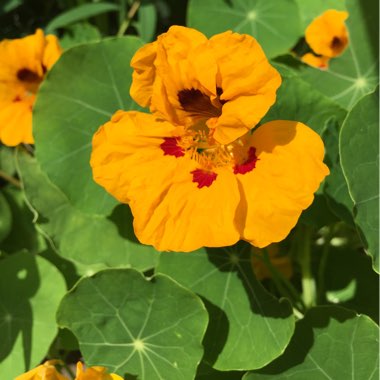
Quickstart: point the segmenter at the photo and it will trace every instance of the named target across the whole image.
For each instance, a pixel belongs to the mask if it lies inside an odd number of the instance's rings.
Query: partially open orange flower
[[[13,380],[68,380],[68,378],[59,373],[54,366],[60,362],[57,360],[50,360],[35,368],[17,377]]]
[[[208,134],[208,127],[204,124],[196,124],[190,127],[178,126],[144,113],[119,111],[113,116],[111,121],[102,126],[94,136],[91,164],[95,181],[104,187],[119,200],[130,205],[134,218],[135,234],[142,243],[152,245],[159,250],[191,251],[203,246],[210,247],[228,246],[243,238],[259,248],[284,239],[297,221],[301,212],[311,204],[315,192],[328,171],[323,162],[324,148],[320,137],[304,124],[291,121],[275,121],[267,123],[228,144],[221,144]]]
[[[259,122],[275,101],[276,91],[280,85],[281,78],[277,71],[269,64],[261,47],[253,37],[236,33],[230,31],[216,35],[208,39],[201,33],[193,29],[173,25],[167,33],[160,35],[156,41],[145,46],[138,50],[130,64],[134,68],[133,81],[130,92],[133,99],[143,107],[149,106],[151,113],[175,124],[190,127],[200,122],[206,125],[214,140],[221,144],[229,144],[246,133]]]
[[[35,34],[23,38],[11,40],[4,40],[0,42],[0,142],[6,145],[13,146],[23,143],[33,143],[32,128],[32,109],[35,99],[36,92],[46,73],[52,66],[59,57],[61,53],[57,38],[52,35],[45,36],[42,30],[38,29]]]
[[[307,28],[305,32],[305,38],[307,43],[313,51],[315,53],[324,57],[330,58],[339,56],[347,46],[348,42],[348,32],[344,21],[348,18],[348,13],[344,11],[328,10],[312,21],[312,22]]]
[[[317,56],[312,53],[307,53],[301,57],[302,62],[303,62],[311,66],[316,67],[320,69],[327,69],[328,67],[328,63],[330,59],[329,57],[319,56]]]

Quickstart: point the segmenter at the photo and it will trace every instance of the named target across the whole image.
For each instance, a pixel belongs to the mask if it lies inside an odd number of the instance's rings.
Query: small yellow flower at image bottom
[[[124,379],[120,376],[115,374],[110,374],[106,373],[106,369],[105,367],[97,366],[89,367],[85,369],[82,363],[78,361],[77,365],[77,369],[76,376],[75,380],[122,380]]]
[[[35,368],[17,377],[13,380],[70,380],[65,376],[58,372],[55,366],[62,363],[58,360],[50,360]]]
[[[69,380],[69,378],[63,375],[57,370],[55,366],[64,364],[59,360],[49,360],[43,364],[15,378],[14,380]],[[123,378],[116,374],[112,374],[106,373],[106,368],[101,366],[96,366],[84,368],[83,362],[78,362],[76,368],[76,375],[75,380],[123,380]]]
[[[58,39],[53,35],[47,35],[46,37],[41,29],[37,29],[36,33],[22,38],[10,40],[4,40],[0,42],[0,142],[9,146],[15,146],[21,143],[26,143],[31,144],[34,142],[32,134],[32,111],[37,91],[47,72],[53,65],[61,54],[61,49],[58,43]]]

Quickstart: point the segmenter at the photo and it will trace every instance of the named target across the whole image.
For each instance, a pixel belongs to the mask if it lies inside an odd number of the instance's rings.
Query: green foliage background
[[[70,365],[82,356],[87,365],[103,365],[127,379],[155,380],[226,379],[377,379],[379,375],[378,319],[379,225],[378,1],[343,0],[188,0],[100,1],[72,0],[3,0],[0,4],[0,30],[2,38],[15,38],[32,33],[38,27],[58,35],[65,51],[40,88],[33,114],[34,147],[0,148],[0,379],[9,380],[49,358],[60,358]],[[296,227],[280,245],[280,254],[291,261],[294,275],[288,280],[278,270],[265,251],[258,257],[272,275],[260,282],[251,266],[251,246],[241,242],[233,247],[201,250],[187,254],[176,252],[160,252],[139,243],[133,233],[132,216],[128,206],[120,204],[93,182],[89,162],[92,134],[118,109],[140,109],[129,96],[131,80],[130,60],[137,49],[174,24],[187,25],[198,29],[208,36],[230,29],[255,36],[284,79],[275,103],[262,122],[279,119],[302,121],[322,136],[326,149],[325,161],[331,172],[317,193],[313,204],[302,215]],[[328,9],[348,10],[350,43],[343,55],[333,60],[326,72],[304,65],[290,52],[301,40],[310,21]]]

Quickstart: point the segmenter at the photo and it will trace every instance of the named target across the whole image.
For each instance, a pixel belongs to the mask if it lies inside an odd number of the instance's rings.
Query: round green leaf
[[[56,268],[43,258],[28,253],[22,252],[10,256],[0,261],[0,371],[2,379],[11,379],[37,365],[43,360],[57,332],[57,328],[55,320],[55,314],[59,303],[66,290],[64,279]]]
[[[51,239],[58,249],[60,255],[71,261],[75,262],[80,272],[85,273],[92,270],[110,267],[127,267],[131,266],[141,270],[145,270],[154,267],[158,259],[158,253],[153,247],[142,245],[138,242],[134,234],[132,224],[132,215],[127,205],[121,205],[116,208],[110,217],[86,214],[74,207],[70,201],[47,177],[41,170],[36,160],[27,154],[19,154],[17,158],[18,170],[24,186],[25,194],[34,213],[39,228]]]
[[[183,285],[200,295],[204,300],[210,316],[209,327],[204,341],[205,349],[205,361],[211,364],[215,368],[221,371],[254,369],[264,366],[282,353],[289,342],[294,329],[294,320],[290,304],[284,299],[279,301],[267,292],[255,278],[251,268],[250,257],[248,253],[240,252],[236,248],[227,251],[215,249],[206,251],[202,250],[186,254],[182,253],[166,252],[162,253],[157,271],[169,275]]]
[[[377,88],[376,92],[366,96],[358,102],[348,115],[344,123],[341,131],[339,145],[342,169],[347,181],[350,194],[354,202],[356,211],[355,220],[359,227],[363,235],[368,253],[373,257],[374,263],[374,269],[379,273],[379,154],[378,148],[379,134],[379,116],[378,112],[379,96],[379,92]]]
[[[92,178],[92,171],[89,164],[92,136],[99,126],[108,121],[114,112],[120,109],[130,110],[136,106],[129,95],[132,72],[129,63],[136,50],[141,46],[142,42],[133,36],[108,40],[75,47],[65,52],[49,73],[39,92],[33,113],[33,131],[36,147],[36,154],[43,171],[47,173],[52,182],[66,195],[74,207],[91,214],[108,214],[116,204],[116,200],[95,183]]]
[[[301,76],[318,90],[331,98],[345,108],[349,109],[364,95],[373,91],[378,83],[378,29],[377,31],[379,9],[378,0],[369,0],[365,1],[357,0],[347,0],[346,4],[349,17],[346,23],[349,31],[349,44],[343,55],[331,60],[327,70],[321,70],[310,67],[309,66]]]
[[[296,330],[291,342],[282,356],[265,368],[245,375],[243,380],[255,380],[270,379],[283,380],[287,379],[298,380],[312,379],[317,380],[336,380],[340,379],[367,380],[376,380],[379,376],[379,328],[369,317],[362,315],[358,316],[352,311],[337,307],[318,307],[309,311],[304,318],[297,323]]]
[[[255,37],[262,46],[265,52],[270,58],[288,52],[296,43],[302,32],[300,25],[300,16],[296,0],[278,0],[274,1],[260,0],[248,0],[244,1],[238,0],[215,0],[211,1],[197,0],[190,0],[188,8],[188,25],[203,32],[208,36],[223,32],[231,29],[236,32],[249,34]]]
[[[208,322],[207,313],[200,299],[195,295],[164,275],[158,275],[149,281],[140,273],[131,269],[114,269],[100,272],[91,277],[82,280],[64,297],[58,310],[57,319],[60,326],[69,328],[78,338],[83,357],[88,365],[99,365],[107,367],[109,371],[123,375],[127,372],[143,380],[162,379],[160,380],[194,379],[197,366],[201,359],[203,352],[201,342]]]

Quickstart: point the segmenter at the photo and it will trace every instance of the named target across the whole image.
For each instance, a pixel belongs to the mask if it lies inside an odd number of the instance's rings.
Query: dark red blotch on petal
[[[215,181],[217,177],[217,173],[212,172],[203,170],[201,169],[197,169],[193,171],[190,173],[194,176],[192,181],[198,183],[197,187],[199,188],[208,187]]]
[[[241,164],[235,165],[234,170],[234,174],[246,174],[246,173],[251,171],[255,168],[257,160],[258,161],[259,160],[256,155],[256,148],[254,147],[250,147],[248,151],[248,157],[246,161]]]
[[[169,138],[164,138],[164,141],[160,146],[164,153],[164,155],[169,155],[177,157],[181,157],[185,154],[183,149],[178,145],[178,142],[179,138],[177,137],[167,137]]]

